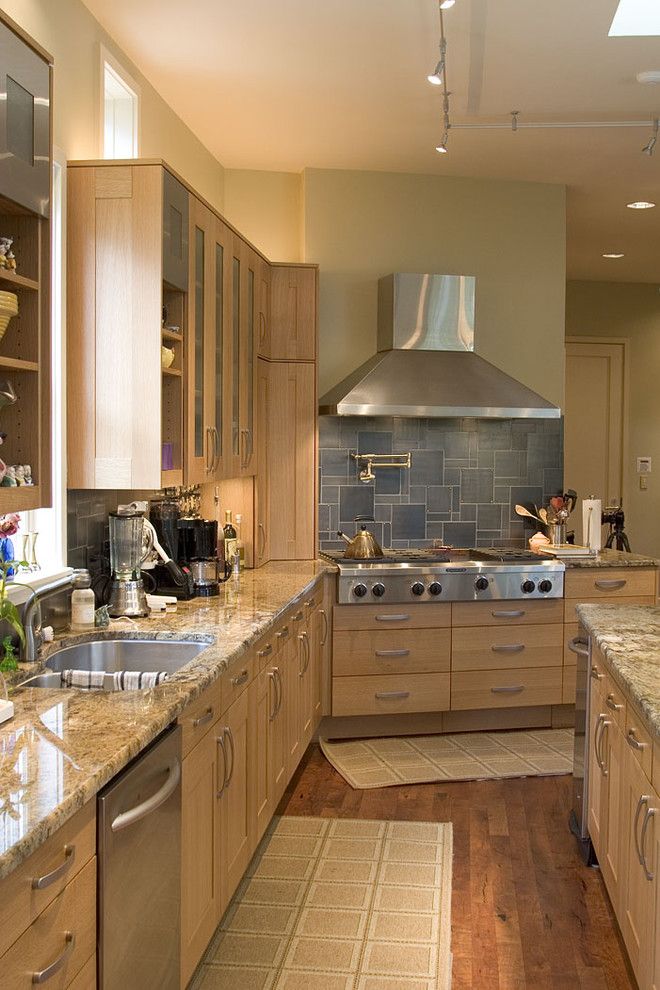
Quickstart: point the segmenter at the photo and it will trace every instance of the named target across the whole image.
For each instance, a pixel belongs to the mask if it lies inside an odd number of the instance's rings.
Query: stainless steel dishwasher
[[[99,899],[99,990],[179,990],[181,769],[181,727],[169,729],[103,790],[98,797]]]

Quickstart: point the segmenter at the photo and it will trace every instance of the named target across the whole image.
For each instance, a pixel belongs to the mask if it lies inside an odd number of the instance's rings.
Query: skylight
[[[656,0],[620,0],[609,31],[609,36],[660,36],[660,3]]]

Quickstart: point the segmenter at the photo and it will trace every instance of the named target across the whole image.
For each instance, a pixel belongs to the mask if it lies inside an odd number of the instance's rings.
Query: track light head
[[[444,60],[442,57],[435,68],[433,73],[427,76],[428,81],[432,84],[438,86],[442,85],[443,75],[445,68]]]
[[[440,5],[440,10],[446,10],[451,8],[455,4],[456,0],[441,0]]]
[[[652,156],[657,142],[659,125],[659,120],[657,117],[653,122],[653,132],[651,137],[645,146],[643,147],[642,152],[650,157]]]
[[[448,152],[447,141],[448,143],[448,133],[445,129],[441,143],[435,148],[436,152],[443,154],[447,154]]]

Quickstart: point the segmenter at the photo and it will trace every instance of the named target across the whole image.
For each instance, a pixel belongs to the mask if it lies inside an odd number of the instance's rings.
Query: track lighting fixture
[[[642,152],[650,157],[653,155],[654,149],[657,142],[659,123],[659,119],[655,118],[653,122],[653,129],[652,136],[642,150]]]
[[[434,149],[439,153],[445,154],[448,153],[448,149],[447,145],[448,139],[448,133],[449,132],[445,131],[441,143]]]
[[[443,94],[443,109],[444,131],[442,141],[435,147],[438,153],[444,154],[448,153],[448,136],[451,125],[450,120],[449,92],[447,82],[446,62],[447,44],[444,29],[443,10],[453,6],[455,0],[440,0],[438,8],[440,32],[440,59],[433,74],[427,77],[430,82],[437,86],[442,86]]]
[[[446,10],[451,8],[455,4],[456,0],[441,0],[440,7],[441,10]]]
[[[441,38],[440,45],[440,57],[432,74],[427,75],[428,81],[432,84],[438,86],[442,85],[445,68],[446,42],[444,38]]]

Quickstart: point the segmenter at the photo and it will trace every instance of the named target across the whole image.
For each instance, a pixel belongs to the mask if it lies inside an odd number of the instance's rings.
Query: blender
[[[109,517],[111,580],[109,604],[109,614],[113,617],[125,616],[134,617],[148,616],[149,609],[141,576],[140,566],[143,553],[143,538],[144,520],[141,512],[132,510],[125,512],[110,512]]]

